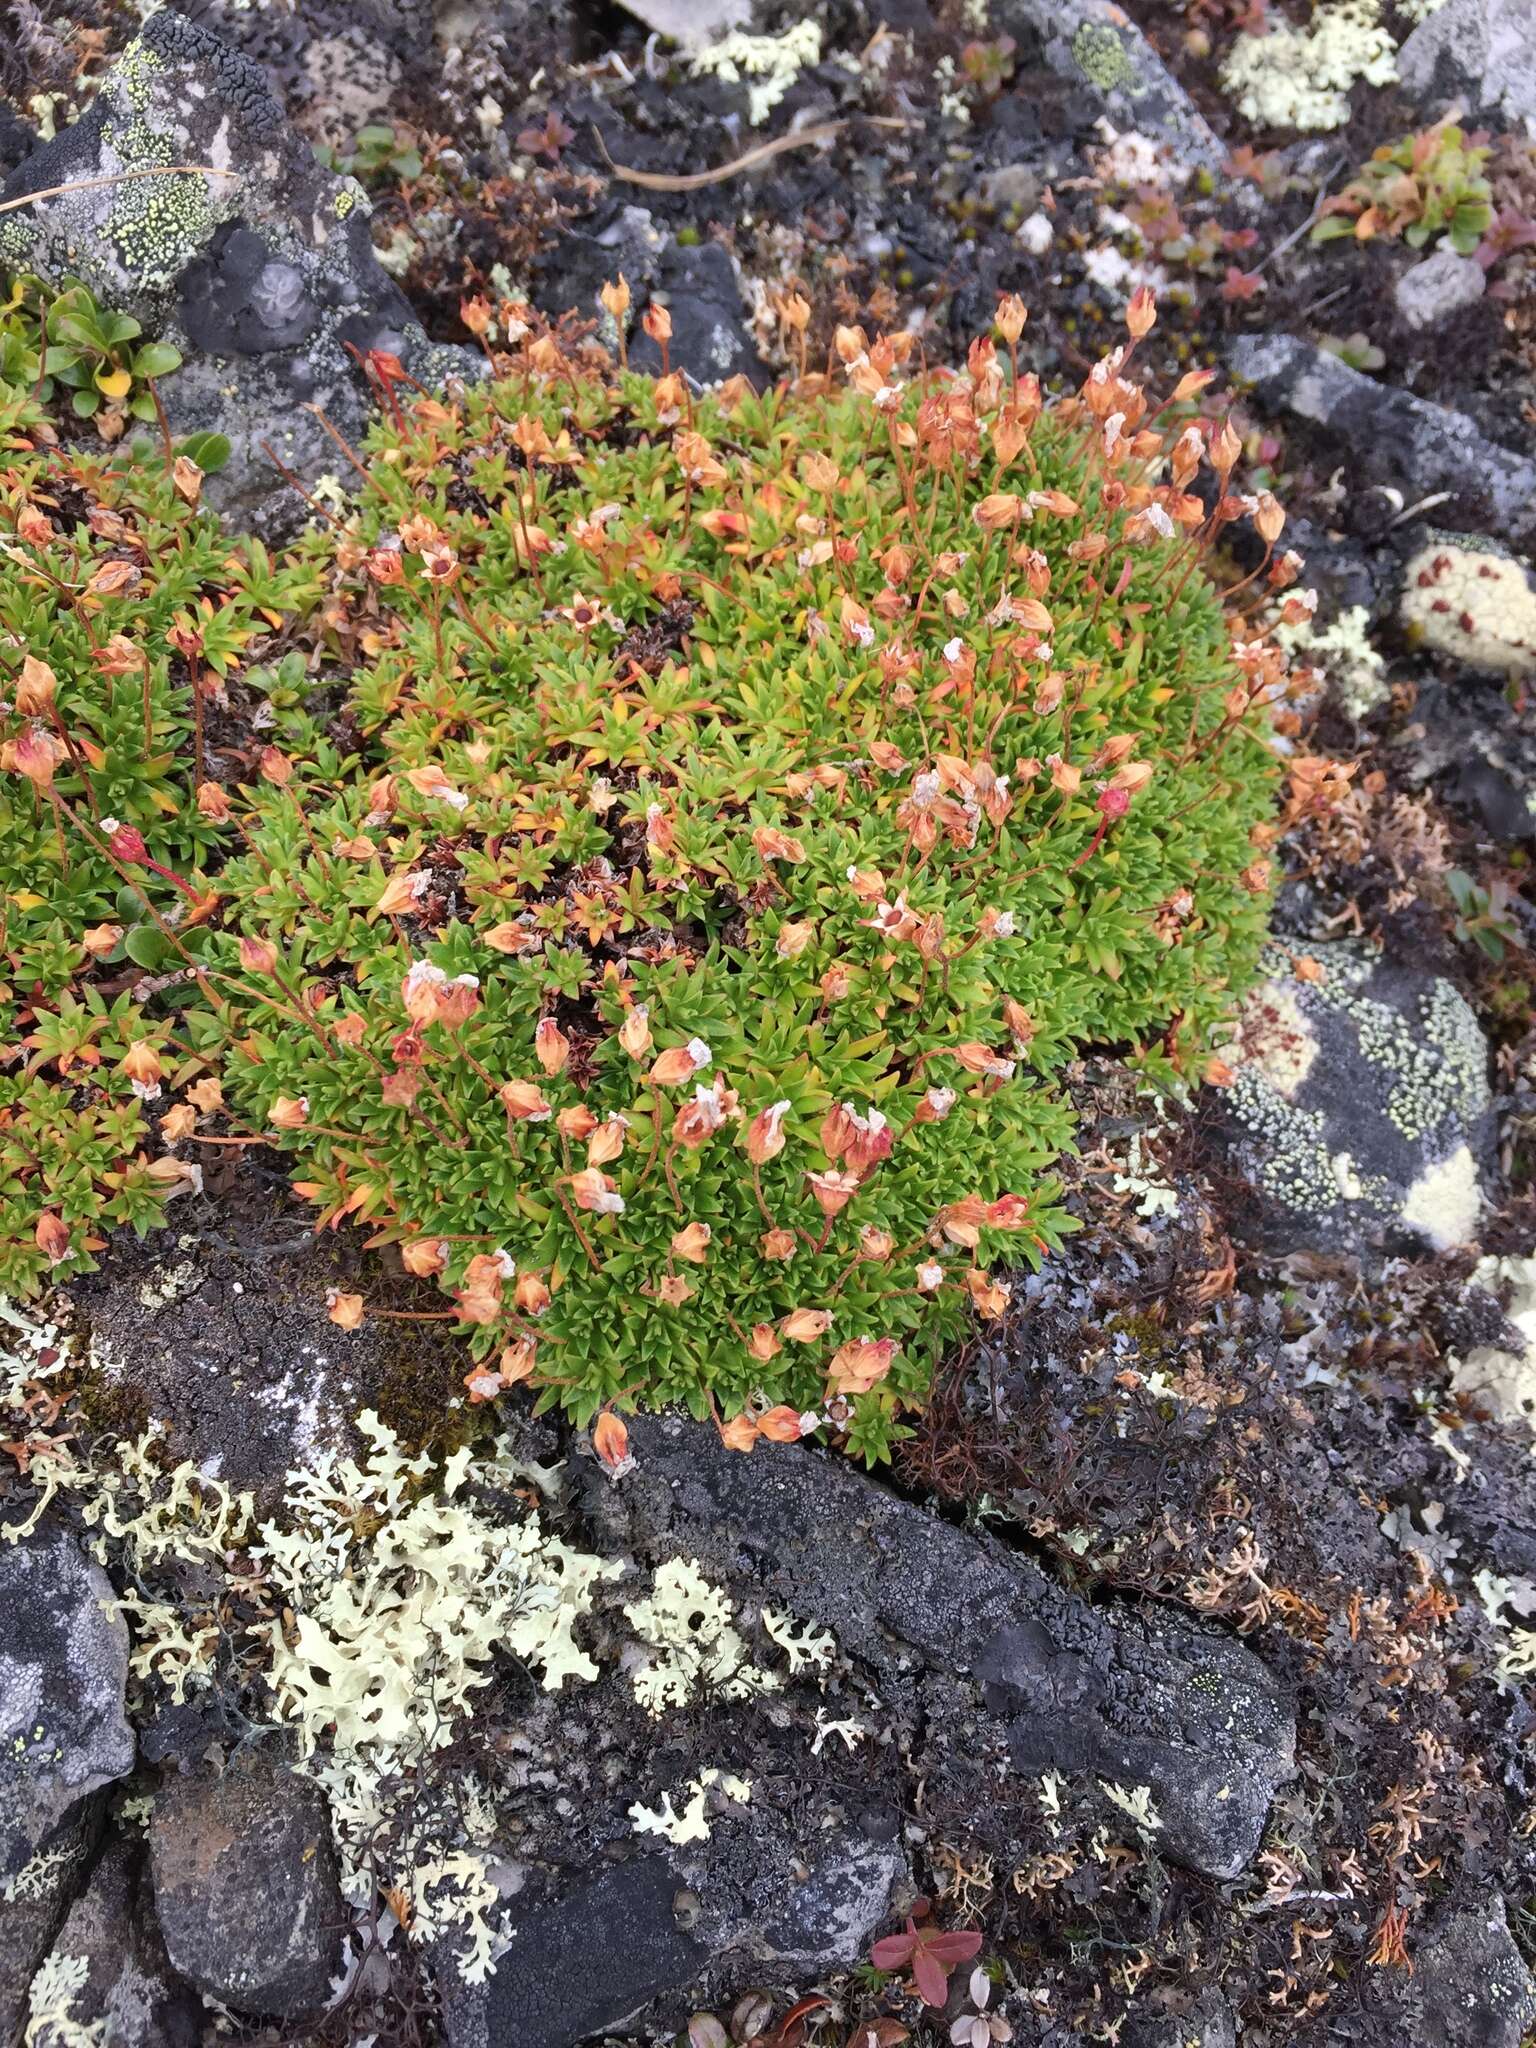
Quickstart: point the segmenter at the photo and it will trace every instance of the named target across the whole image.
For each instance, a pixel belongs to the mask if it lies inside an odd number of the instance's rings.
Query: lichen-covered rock
[[[85,1558],[72,1533],[61,1527],[47,1525],[13,1543],[0,1542],[0,1880],[23,1871],[42,1843],[79,1802],[128,1773],[134,1762],[134,1739],[123,1709],[129,1640],[110,1582],[99,1566]]]
[[[19,1872],[0,1881],[0,2042],[10,2043],[20,2038],[28,2015],[30,1986],[81,1884],[101,1830],[103,1801],[91,1798],[74,1809],[69,1818],[45,1840]]]
[[[663,1993],[687,1987],[709,1955],[689,1929],[694,1902],[677,1872],[661,1856],[643,1856],[576,1886],[557,1899],[514,1913],[508,1943],[487,1987],[460,1984],[450,1973],[442,1977],[444,2033],[450,2048],[564,2048],[621,2025]]]
[[[1154,1994],[1155,2011],[1132,2017],[1123,2038],[1123,2048],[1236,2048],[1236,2022],[1230,2006],[1218,1990],[1211,1986],[1173,1985],[1161,1994]]]
[[[1042,60],[1053,72],[1092,95],[1116,130],[1134,130],[1160,143],[1179,164],[1221,173],[1229,153],[1135,23],[1111,0],[996,0],[990,15],[993,33],[1006,29],[1032,59]]]
[[[961,1740],[954,1702],[942,1736],[946,1771],[965,1750],[981,1775],[970,1812],[979,1836],[1007,1852],[1011,1773],[1084,1772],[1151,1800],[1164,1853],[1214,1876],[1232,1877],[1252,1859],[1274,1789],[1292,1775],[1293,1725],[1286,1691],[1256,1657],[1221,1633],[1160,1614],[1104,1613],[1064,1591],[1041,1571],[986,1538],[954,1528],[884,1490],[847,1466],[798,1448],[769,1458],[744,1458],[723,1448],[713,1430],[675,1419],[644,1418],[630,1425],[637,1466],[618,1488],[599,1486],[588,1506],[594,1523],[629,1554],[696,1557],[707,1575],[750,1583],[755,1595],[832,1624],[842,1648],[890,1683],[918,1667],[959,1692],[977,1726]]]
[[[1460,255],[1454,250],[1442,247],[1404,271],[1394,286],[1394,301],[1399,315],[1408,326],[1416,330],[1434,330],[1484,297],[1487,280],[1486,270],[1473,257]]]
[[[96,2031],[103,2048],[192,2048],[201,2040],[206,2013],[193,1992],[175,1977],[141,1880],[142,1851],[137,1844],[120,1839],[110,1842],[96,1864],[84,1893],[74,1902],[50,1949],[44,1979],[67,1987],[69,2023]]]
[[[1474,537],[1435,533],[1405,564],[1398,616],[1408,638],[1414,644],[1470,667],[1498,674],[1524,674],[1536,670],[1536,587],[1523,564]]]
[[[1536,2018],[1536,1983],[1510,1933],[1504,1899],[1495,1893],[1476,1904],[1446,1911],[1415,1949],[1413,1974],[1393,2002],[1400,2016],[1401,2040],[1415,2048],[1519,2048]]]
[[[1536,704],[1528,690],[1520,702],[1506,689],[1459,673],[1444,679],[1432,674],[1419,684],[1413,722],[1394,737],[1397,770],[1412,787],[1433,786],[1438,795],[1465,810],[1487,835],[1500,841],[1536,840]]]
[[[1420,22],[1398,51],[1398,74],[1405,91],[1437,108],[1454,102],[1470,126],[1488,119],[1500,127],[1517,127],[1536,137],[1536,4],[1531,0],[1448,0]]]
[[[1447,491],[1468,521],[1487,519],[1514,536],[1536,527],[1536,463],[1523,454],[1490,441],[1469,418],[1355,371],[1329,352],[1285,333],[1239,336],[1228,356],[1233,374],[1253,386],[1260,402],[1271,410],[1288,412],[1337,436],[1355,458],[1351,487],[1385,483],[1412,500]]]
[[[356,182],[324,171],[288,121],[261,68],[202,25],[161,9],[126,48],[82,118],[28,158],[4,186],[6,200],[58,185],[77,188],[0,218],[0,263],[54,280],[78,276],[102,304],[134,315],[148,333],[173,341],[192,359],[160,388],[173,433],[218,430],[232,441],[231,461],[209,484],[209,500],[236,520],[270,532],[294,526],[306,515],[303,501],[279,473],[280,462],[309,486],[337,466],[338,452],[309,407],[320,407],[349,440],[363,432],[370,406],[354,351],[394,353],[425,384],[458,370],[476,374],[469,354],[430,345],[397,286],[377,262],[368,231],[369,202]]]
[[[1277,951],[1267,959],[1268,974],[1244,1002],[1235,1039],[1221,1054],[1231,1078],[1223,1094],[1224,1120],[1235,1161],[1258,1197],[1256,1235],[1276,1249],[1360,1250],[1369,1245],[1414,1244],[1446,1250],[1475,1236],[1482,1204],[1481,1169],[1489,1140],[1490,1102],[1486,1043],[1472,1009],[1448,981],[1418,970],[1379,962],[1342,944],[1313,948],[1295,963]]]
[[[222,1771],[205,1766],[179,1778],[169,1777],[157,1795],[150,1831],[150,1854],[155,1910],[173,1967],[201,1991],[247,2015],[286,2018],[315,2011],[325,2003],[339,1960],[347,1912],[341,1896],[325,1801],[315,1783],[286,1769],[241,1759]]]

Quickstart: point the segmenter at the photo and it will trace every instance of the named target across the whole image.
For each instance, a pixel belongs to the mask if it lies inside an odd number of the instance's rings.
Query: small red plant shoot
[[[869,1956],[874,1967],[885,1972],[909,1971],[911,1987],[929,2007],[942,2007],[947,1999],[949,1978],[956,1966],[973,1959],[982,1947],[982,1933],[974,1930],[943,1930],[928,1922],[929,1901],[918,1899],[902,1933],[882,1938],[873,1945]]]

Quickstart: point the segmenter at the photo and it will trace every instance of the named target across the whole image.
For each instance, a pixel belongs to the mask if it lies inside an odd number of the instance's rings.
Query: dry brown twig
[[[234,171],[206,165],[181,164],[124,171],[42,188],[0,203],[0,215],[39,201],[65,195],[75,191],[114,185],[143,178],[182,175],[203,175],[230,179],[238,174]]]
[[[593,135],[608,167],[615,177],[651,190],[677,192],[697,190],[731,178],[791,150],[832,140],[850,124],[842,119],[811,125],[762,143],[731,162],[716,169],[692,174],[669,174],[645,172],[615,163],[599,131],[594,126]],[[914,124],[897,117],[868,116],[872,126],[901,129]]]

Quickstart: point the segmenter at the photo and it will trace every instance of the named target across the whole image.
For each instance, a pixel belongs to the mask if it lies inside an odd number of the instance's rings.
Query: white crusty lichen
[[[655,1573],[649,1598],[625,1606],[624,1615],[639,1637],[644,1650],[630,1677],[637,1702],[652,1716],[701,1698],[741,1699],[781,1688],[781,1678],[752,1664],[728,1597],[705,1579],[694,1561],[677,1557],[661,1565]]]
[[[1536,672],[1536,590],[1526,569],[1516,560],[1474,540],[1436,539],[1413,555],[1406,565],[1398,615],[1410,642],[1473,668],[1494,673],[1517,674]]]
[[[1536,1255],[1483,1259],[1473,1271],[1472,1284],[1498,1296],[1509,1289],[1506,1319],[1521,1340],[1519,1350],[1491,1345],[1474,1347],[1464,1358],[1451,1357],[1452,1387],[1506,1422],[1527,1427],[1536,1435]]]
[[[796,24],[779,36],[763,36],[737,31],[691,56],[691,66],[695,75],[710,74],[727,84],[748,81],[749,121],[755,127],[781,102],[800,73],[820,62],[823,35],[819,24],[809,19]]]
[[[628,1814],[636,1833],[657,1835],[679,1847],[706,1840],[711,1832],[711,1793],[717,1794],[715,1805],[726,1802],[743,1807],[751,1797],[752,1781],[710,1767],[692,1780],[682,1796],[684,1802],[680,1810],[674,1804],[672,1793],[664,1792],[658,1807],[649,1808],[639,1801],[628,1807]]]
[[[1318,131],[1342,127],[1349,114],[1348,92],[1359,79],[1380,86],[1396,80],[1395,43],[1380,19],[1379,0],[1324,0],[1304,30],[1280,21],[1261,35],[1245,32],[1238,36],[1222,70],[1223,82],[1246,118],[1265,127]]]
[[[1347,716],[1358,721],[1380,706],[1387,698],[1386,663],[1369,636],[1370,613],[1363,604],[1342,609],[1326,627],[1319,627],[1312,618],[1274,626],[1274,637],[1285,652],[1321,672],[1335,705]]]

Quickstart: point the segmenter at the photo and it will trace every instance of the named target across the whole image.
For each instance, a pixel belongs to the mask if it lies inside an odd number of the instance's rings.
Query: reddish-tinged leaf
[[[897,1970],[905,1966],[912,1957],[918,1943],[917,1934],[912,1932],[886,1937],[875,1943],[870,1952],[870,1959],[876,1969],[887,1972]]]
[[[947,1973],[926,1943],[918,1947],[912,1959],[912,1974],[915,1987],[926,2004],[932,2007],[942,2007],[947,1997]]]
[[[983,1937],[980,1931],[953,1931],[927,1936],[922,1943],[926,1953],[942,1963],[952,1966],[975,1956],[981,1948]]]

